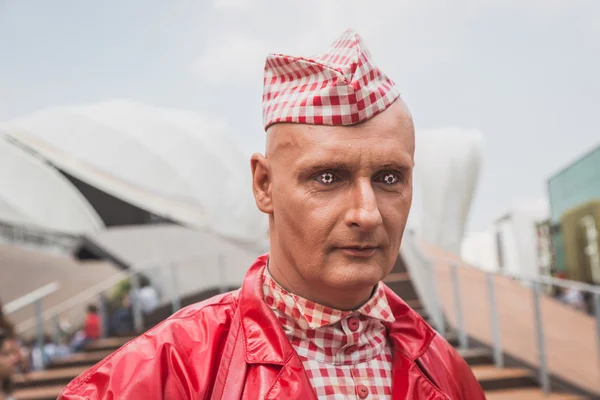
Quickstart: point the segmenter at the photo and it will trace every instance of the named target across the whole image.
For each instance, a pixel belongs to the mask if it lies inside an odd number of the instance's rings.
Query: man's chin
[[[375,285],[386,276],[379,265],[371,263],[364,263],[359,261],[357,262],[351,262],[347,264],[338,266],[335,270],[331,277],[339,289],[358,289],[375,286]]]

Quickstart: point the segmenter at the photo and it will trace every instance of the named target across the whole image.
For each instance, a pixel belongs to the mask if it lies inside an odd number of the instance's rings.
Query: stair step
[[[421,300],[416,299],[408,300],[403,298],[402,300],[412,309],[418,313],[421,317],[427,321],[429,321],[429,316],[427,312],[423,307],[420,301]]]
[[[126,337],[115,337],[99,339],[89,343],[84,350],[86,352],[93,352],[106,350],[108,351],[112,351],[116,350],[134,338],[133,336],[128,336]]]
[[[422,309],[423,307],[419,299],[408,299],[410,300],[403,299],[406,304],[410,307],[415,310]]]
[[[406,272],[407,270],[404,261],[400,255],[399,255],[392,270],[394,272]]]
[[[480,365],[478,366],[473,366],[472,369],[474,374],[484,391],[490,391],[495,390],[531,387],[536,385],[532,372],[526,369],[518,368],[503,368],[499,369],[492,365]]]
[[[458,334],[454,331],[448,331],[444,336],[445,340],[451,345],[454,347],[456,347],[459,345],[458,340]]]
[[[15,391],[14,396],[15,400],[55,400],[66,385],[54,385],[50,386],[38,387],[34,388],[20,389]]]
[[[43,371],[34,371],[27,374],[18,374],[14,375],[14,381],[17,388],[28,388],[55,385],[65,385],[89,368],[88,366],[79,366],[81,367],[60,368]]]
[[[522,389],[498,390],[485,393],[487,400],[502,400],[506,399],[515,400],[582,400],[586,398],[577,395],[562,393],[552,393],[548,395],[544,394],[539,388],[524,388]]]
[[[393,272],[383,279],[383,282],[387,284],[387,283],[396,282],[411,282],[409,274],[406,272]]]
[[[108,356],[114,351],[111,350],[102,350],[98,351],[93,351],[78,353],[76,353],[62,359],[54,361],[48,366],[48,369],[66,368],[70,367],[85,366],[91,366],[97,363]]]
[[[490,349],[482,348],[470,348],[466,349],[457,349],[457,351],[462,358],[471,366],[479,365],[483,365],[490,364],[492,360],[491,353]]]

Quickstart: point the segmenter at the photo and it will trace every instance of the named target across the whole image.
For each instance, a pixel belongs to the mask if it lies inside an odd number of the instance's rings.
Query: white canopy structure
[[[5,136],[0,136],[0,221],[24,225],[44,227],[63,232],[71,233],[93,231],[103,228],[104,224],[100,218],[84,197],[77,191],[65,177],[42,160],[24,150],[11,141]]]
[[[476,186],[482,159],[482,133],[476,130],[465,130],[457,128],[443,128],[439,129],[418,132],[416,136],[415,174],[420,191],[422,204],[418,232],[420,237],[427,242],[440,248],[459,254],[466,223]]]
[[[43,227],[81,233],[102,229],[102,221],[94,214],[94,210],[58,170],[64,171],[85,183],[137,207],[186,225],[212,229],[223,235],[245,240],[264,239],[267,231],[266,219],[256,208],[251,189],[251,179],[248,160],[227,133],[224,124],[190,111],[164,109],[127,101],[114,101],[74,107],[56,107],[0,124],[0,131],[3,135],[0,151],[20,155],[8,157],[0,155],[0,171],[12,171],[0,181],[0,215],[12,219],[26,220]],[[55,200],[72,213],[65,216],[56,212],[62,208],[53,203],[43,204],[31,203],[32,199],[47,200],[57,196],[68,201]]]

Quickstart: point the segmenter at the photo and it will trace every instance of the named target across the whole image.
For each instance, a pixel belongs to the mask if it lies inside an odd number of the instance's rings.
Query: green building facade
[[[574,162],[551,177],[548,181],[548,193],[550,205],[551,233],[554,250],[554,262],[556,270],[568,272],[577,266],[569,265],[569,253],[573,254],[578,250],[565,248],[566,242],[574,243],[573,238],[565,237],[565,233],[574,229],[567,229],[564,223],[573,224],[569,215],[573,215],[578,209],[600,201],[600,145],[595,148]]]

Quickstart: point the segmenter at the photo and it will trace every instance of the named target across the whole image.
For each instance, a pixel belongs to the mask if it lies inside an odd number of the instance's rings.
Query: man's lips
[[[337,250],[342,252],[347,255],[355,257],[370,257],[375,254],[375,253],[379,248],[378,246],[366,245],[352,245],[350,246],[341,246],[334,248]]]

